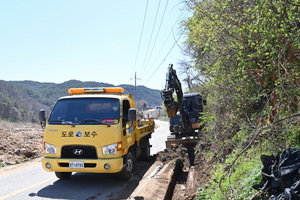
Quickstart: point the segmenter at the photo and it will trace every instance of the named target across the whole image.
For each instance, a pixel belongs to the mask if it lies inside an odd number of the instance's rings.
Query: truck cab
[[[123,88],[71,88],[68,92],[72,95],[59,98],[53,108],[47,120],[44,113],[40,113],[40,120],[45,124],[43,145],[44,151],[44,157],[42,160],[42,165],[45,171],[54,171],[57,177],[62,179],[71,177],[72,172],[105,173],[119,173],[121,179],[129,179],[132,174],[134,157],[139,156],[143,149],[148,148],[145,141],[149,139],[155,127],[150,127],[146,134],[139,129],[137,123],[135,107],[131,95],[121,95]],[[148,126],[154,125],[154,121],[144,126]]]

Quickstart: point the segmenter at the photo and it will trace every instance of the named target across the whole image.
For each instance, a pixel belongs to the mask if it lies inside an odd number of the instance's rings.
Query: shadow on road
[[[107,174],[85,173],[74,173],[69,179],[65,180],[61,180],[57,179],[52,185],[49,185],[40,190],[36,193],[31,193],[27,195],[31,197],[36,196],[46,198],[55,199],[90,200],[102,200],[127,199],[134,190],[138,185],[143,176],[155,161],[155,156],[152,156],[149,162],[139,161],[135,162],[134,171],[133,177],[128,181],[122,181],[119,179],[117,174]],[[52,176],[55,176],[54,172]]]

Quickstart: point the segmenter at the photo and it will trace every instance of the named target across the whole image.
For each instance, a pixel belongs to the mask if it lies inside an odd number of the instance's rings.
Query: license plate
[[[82,161],[70,161],[69,164],[69,168],[78,169],[83,169],[84,167],[84,162]]]

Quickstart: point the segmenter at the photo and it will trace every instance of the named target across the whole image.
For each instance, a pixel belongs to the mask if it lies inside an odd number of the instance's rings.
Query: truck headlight
[[[120,142],[112,144],[109,145],[103,146],[102,147],[102,151],[104,155],[116,155],[117,151],[121,151],[122,149],[122,143]]]
[[[56,146],[48,143],[45,143],[45,153],[48,154],[56,154]]]

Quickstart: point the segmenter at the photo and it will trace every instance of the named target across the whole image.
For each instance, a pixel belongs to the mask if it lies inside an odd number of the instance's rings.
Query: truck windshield
[[[58,100],[53,109],[50,115],[48,122],[50,124],[115,124],[119,123],[120,113],[120,103],[118,99],[108,98],[71,98],[69,99],[62,99]]]

